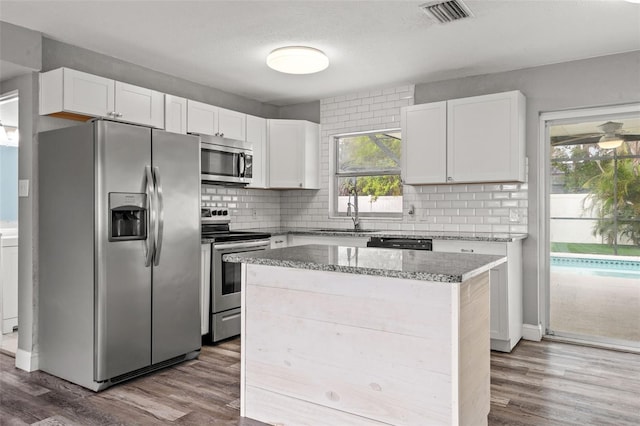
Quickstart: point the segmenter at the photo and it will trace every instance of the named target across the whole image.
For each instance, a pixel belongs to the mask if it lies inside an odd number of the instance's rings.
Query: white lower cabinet
[[[0,274],[2,309],[2,334],[11,333],[18,324],[18,236],[2,237],[0,260]]]
[[[368,236],[363,237],[351,236],[333,236],[297,234],[289,234],[289,246],[296,246],[310,244],[335,245],[357,247],[366,247],[370,237]]]
[[[452,252],[500,255],[508,257],[506,262],[490,271],[490,296],[491,304],[490,313],[491,349],[509,353],[522,337],[523,312],[522,295],[522,240],[507,242],[488,242],[449,240],[437,240],[433,239],[433,250],[439,252]]]
[[[209,316],[211,292],[211,243],[203,243],[201,246],[201,286],[200,290],[201,312],[201,334],[204,335],[209,333]]]

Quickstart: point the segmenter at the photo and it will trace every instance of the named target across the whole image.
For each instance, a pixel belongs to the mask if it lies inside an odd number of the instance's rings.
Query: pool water
[[[591,255],[559,255],[555,254],[550,257],[550,264],[552,271],[594,276],[613,277],[636,279],[640,281],[640,259],[634,258],[627,259],[617,256],[610,256],[598,257]]]

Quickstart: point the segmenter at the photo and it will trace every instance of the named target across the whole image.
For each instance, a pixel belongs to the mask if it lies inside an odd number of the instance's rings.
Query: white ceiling
[[[640,5],[620,0],[508,0],[465,1],[475,17],[444,25],[435,23],[417,7],[426,1],[128,1],[0,1],[0,20],[42,32],[50,38],[85,48],[195,82],[275,105],[288,105],[381,87],[431,81],[517,69],[636,50],[640,50]],[[271,50],[286,45],[308,45],[324,51],[330,58],[330,68],[315,75],[285,75],[267,68],[265,58]]]

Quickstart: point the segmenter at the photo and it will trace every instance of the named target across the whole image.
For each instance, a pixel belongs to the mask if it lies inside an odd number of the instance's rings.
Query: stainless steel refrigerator
[[[122,123],[98,120],[81,125],[40,133],[38,138],[39,208],[39,312],[39,365],[42,370],[96,391],[135,376],[197,356],[201,347],[199,299],[200,243],[200,151],[198,138]]]

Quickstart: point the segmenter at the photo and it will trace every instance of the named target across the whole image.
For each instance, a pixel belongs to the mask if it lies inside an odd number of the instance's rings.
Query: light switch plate
[[[18,182],[18,196],[21,197],[28,197],[29,193],[29,180],[27,179],[20,179]]]

